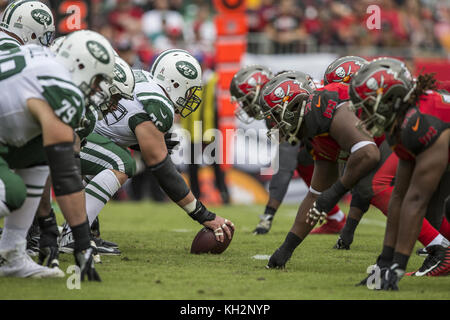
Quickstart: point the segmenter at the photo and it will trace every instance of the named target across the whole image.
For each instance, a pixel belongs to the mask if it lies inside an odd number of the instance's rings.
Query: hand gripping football
[[[193,240],[191,247],[191,253],[196,254],[206,253],[219,254],[225,251],[231,242],[232,239],[229,239],[225,233],[224,242],[222,243],[216,240],[214,233],[211,229],[204,227],[198,232],[196,236]],[[230,229],[233,238],[234,231]]]

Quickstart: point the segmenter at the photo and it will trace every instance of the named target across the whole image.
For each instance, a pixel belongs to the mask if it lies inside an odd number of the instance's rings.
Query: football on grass
[[[225,233],[224,238],[224,242],[222,243],[216,240],[214,233],[211,229],[204,227],[197,234],[192,243],[190,252],[194,254],[209,253],[215,254],[219,254],[225,251],[229,245],[231,241]],[[231,230],[231,234],[233,237],[233,230]]]

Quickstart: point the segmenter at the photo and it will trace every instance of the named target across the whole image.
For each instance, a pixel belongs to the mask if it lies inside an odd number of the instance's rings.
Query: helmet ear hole
[[[178,88],[180,86],[179,83],[175,82],[173,84],[174,88]]]
[[[79,64],[78,65],[79,70],[83,70],[85,68],[84,64],[81,63]]]
[[[35,33],[32,33],[31,38],[31,39],[35,40],[37,37]]]

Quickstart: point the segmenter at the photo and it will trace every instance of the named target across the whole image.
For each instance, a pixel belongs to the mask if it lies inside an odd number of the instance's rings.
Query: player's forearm
[[[314,202],[317,200],[318,195],[311,193],[313,192],[308,192],[306,196],[299,207],[294,223],[290,231],[301,239],[303,239],[307,236],[314,226],[313,226],[308,223],[306,223],[307,215]]]
[[[342,183],[347,189],[351,189],[362,178],[366,175],[372,170],[376,167],[380,159],[380,155],[379,150],[376,145],[370,144],[361,148],[354,152],[349,156],[343,176],[340,179]]]

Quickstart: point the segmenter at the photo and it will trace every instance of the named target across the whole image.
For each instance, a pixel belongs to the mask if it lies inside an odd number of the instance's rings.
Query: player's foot
[[[102,238],[93,237],[93,239],[97,248],[98,254],[103,255],[120,255],[121,253],[116,244],[112,242],[101,239]],[[114,246],[115,247],[107,245],[110,243],[114,245]]]
[[[334,249],[345,250],[349,250],[350,248],[350,244],[345,243],[343,239],[342,239],[340,235],[336,243],[333,247]]]
[[[428,255],[420,269],[414,272],[407,273],[406,275],[411,276],[442,276],[446,275],[450,273],[450,248],[446,248],[440,245],[435,245],[427,247]]]
[[[425,257],[425,258],[429,256],[428,255],[427,247],[425,247],[423,248],[417,249],[416,253],[418,256]]]
[[[75,243],[73,237],[72,232],[69,228],[68,224],[64,222],[63,226],[62,231],[61,229],[59,240],[58,238],[59,251],[63,253],[73,253],[75,245]]]
[[[39,251],[40,229],[36,219],[35,219],[29,230],[26,238],[27,242],[26,249],[27,254],[31,256],[37,256],[39,253]]]
[[[339,234],[342,229],[344,228],[346,220],[344,217],[341,221],[337,221],[333,219],[328,219],[326,223],[319,227],[314,229],[309,233],[312,234]]]
[[[0,276],[9,277],[15,277],[24,278],[28,277],[37,278],[60,278],[65,276],[64,272],[57,267],[53,268],[44,267],[34,262],[26,252],[25,250],[26,242],[17,245],[16,249],[7,251],[0,251]]]
[[[257,226],[253,232],[253,234],[257,235],[260,234],[265,234],[269,232],[272,224],[273,218],[275,216],[268,214],[264,214],[259,216],[260,217],[260,221]]]

